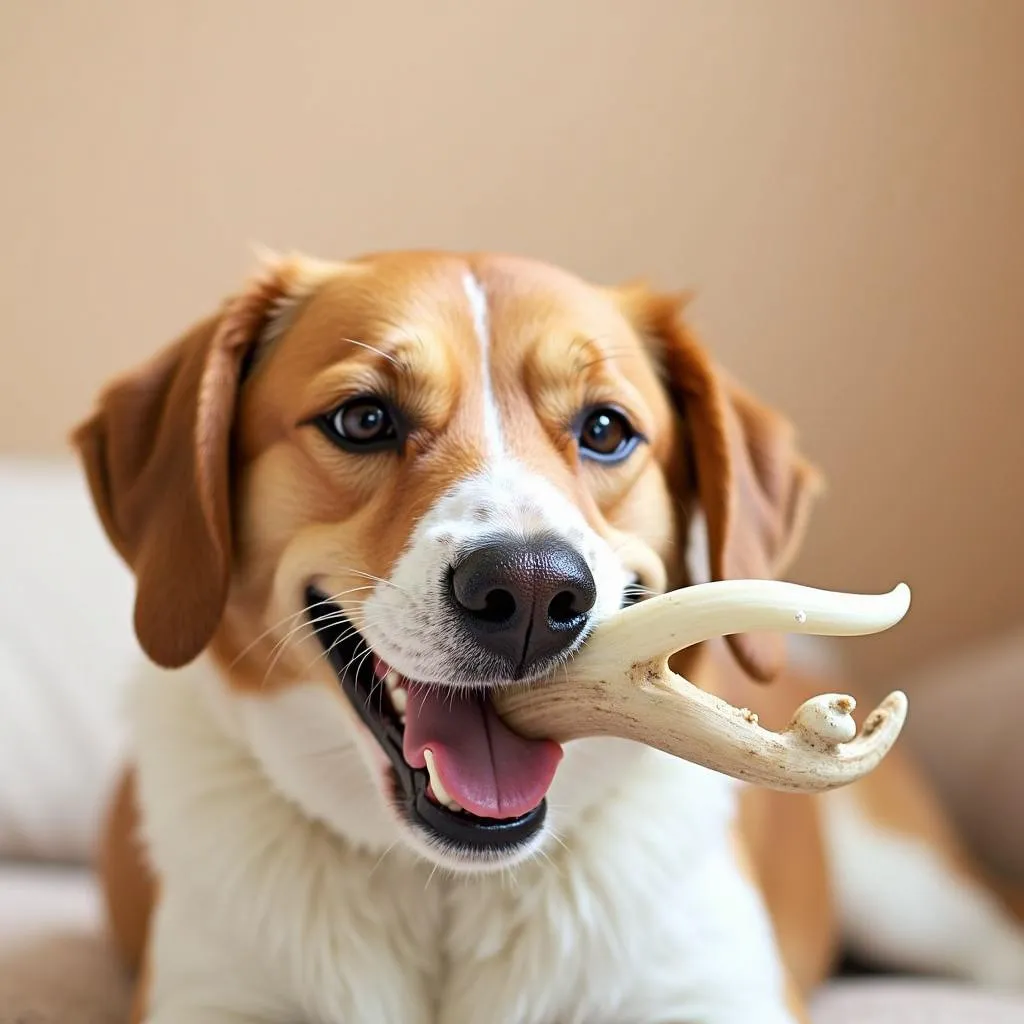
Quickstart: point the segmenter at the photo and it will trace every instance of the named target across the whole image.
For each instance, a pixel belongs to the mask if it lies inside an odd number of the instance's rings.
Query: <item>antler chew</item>
[[[582,651],[561,671],[544,683],[502,691],[494,696],[504,720],[526,736],[546,736],[563,742],[584,736],[611,735],[632,739],[739,779],[782,790],[822,791],[848,784],[873,770],[892,747],[905,722],[907,703],[902,692],[891,693],[868,717],[859,737],[852,717],[854,698],[836,693],[817,696],[800,706],[786,730],[776,733],[759,726],[756,716],[696,687],[667,667],[668,658],[678,651],[714,637],[764,630],[824,635],[861,635],[885,630],[901,620],[909,607],[910,591],[904,584],[882,595],[843,594],[774,581],[734,580],[697,585],[652,599],[625,610],[597,628]]]

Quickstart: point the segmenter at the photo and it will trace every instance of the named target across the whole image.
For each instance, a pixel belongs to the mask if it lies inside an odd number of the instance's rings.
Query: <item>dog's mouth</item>
[[[472,852],[508,853],[532,840],[542,828],[546,814],[546,794],[562,754],[560,745],[550,740],[529,740],[514,733],[499,717],[485,689],[471,690],[407,680],[374,654],[364,638],[354,629],[341,608],[311,586],[306,593],[308,617],[348,699],[390,760],[398,803],[408,822],[448,846]]]

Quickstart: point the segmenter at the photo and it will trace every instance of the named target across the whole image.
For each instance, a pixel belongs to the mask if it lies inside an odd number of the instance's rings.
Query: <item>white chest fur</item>
[[[210,681],[198,673],[141,681],[133,703],[146,838],[162,885],[152,953],[153,1021],[289,1020],[459,1024],[557,1024],[636,1021],[783,1021],[780,977],[767,920],[756,894],[736,869],[728,838],[734,786],[722,778],[659,754],[633,751],[612,778],[600,777],[605,749],[582,742],[570,753],[550,798],[560,837],[541,857],[506,873],[449,877],[386,838],[386,817],[371,823],[361,848],[352,842],[322,793],[295,793],[305,777],[297,770],[279,786],[276,767],[256,759],[248,740],[210,699]],[[372,791],[364,766],[349,749],[334,764],[337,800],[368,815]],[[602,795],[587,806],[580,794],[597,791]]]

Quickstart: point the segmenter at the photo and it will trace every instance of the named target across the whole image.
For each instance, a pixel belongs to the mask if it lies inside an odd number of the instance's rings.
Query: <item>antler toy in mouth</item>
[[[910,590],[904,583],[881,595],[846,594],[770,580],[729,580],[692,586],[631,606],[598,627],[574,660],[544,683],[497,691],[493,697],[504,720],[522,735],[565,741],[590,736],[616,736],[635,740],[741,780],[788,791],[826,791],[854,782],[874,769],[892,748],[904,724],[908,705],[904,693],[892,692],[867,717],[859,736],[853,718],[854,698],[838,694],[821,694],[800,705],[784,732],[771,732],[758,724],[757,716],[702,690],[668,668],[670,655],[711,638],[760,631],[846,636],[877,633],[899,623],[910,605]]]

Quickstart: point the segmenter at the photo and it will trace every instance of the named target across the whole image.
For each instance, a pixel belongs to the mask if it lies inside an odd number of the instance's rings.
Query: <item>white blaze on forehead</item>
[[[489,451],[493,454],[499,454],[502,449],[502,439],[500,419],[494,395],[490,370],[490,329],[486,294],[476,277],[471,272],[466,272],[463,277],[463,285],[471,308],[473,321],[481,355],[481,364],[484,424],[483,434]]]

